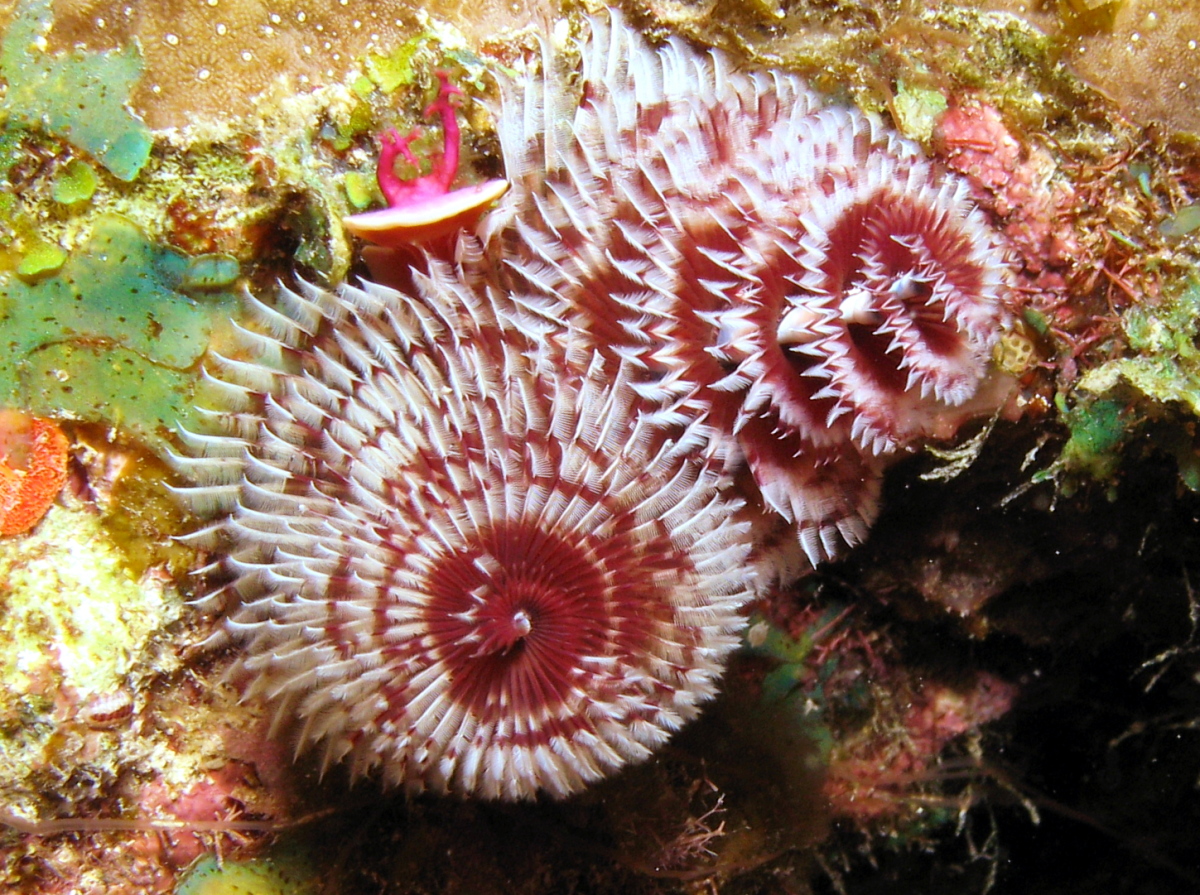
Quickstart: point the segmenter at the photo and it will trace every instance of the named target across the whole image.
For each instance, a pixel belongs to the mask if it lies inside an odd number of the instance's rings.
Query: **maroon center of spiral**
[[[902,391],[904,386],[891,336],[877,329],[883,315],[901,313],[908,317],[919,331],[926,351],[939,355],[951,354],[961,342],[954,319],[947,320],[943,303],[927,304],[933,289],[922,273],[922,255],[937,262],[939,270],[953,281],[978,279],[978,274],[960,259],[971,258],[967,239],[954,231],[934,209],[882,190],[866,200],[844,209],[830,229],[826,263],[822,266],[829,292],[844,299],[855,290],[867,290],[870,308],[881,315],[879,321],[848,322],[847,331],[862,369],[870,370],[881,385]],[[873,276],[867,276],[867,261],[871,258],[880,270]]]
[[[646,595],[635,593],[640,589],[611,587],[594,550],[541,531],[535,524],[515,522],[483,534],[467,550],[440,558],[429,580],[430,601],[424,615],[433,651],[446,669],[450,697],[478,714],[559,706],[596,670],[587,661],[588,657],[628,657],[641,651],[646,641],[649,612],[637,606]]]

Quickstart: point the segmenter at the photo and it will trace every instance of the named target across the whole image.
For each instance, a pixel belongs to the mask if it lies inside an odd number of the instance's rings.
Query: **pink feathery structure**
[[[643,398],[688,429],[733,470],[747,467],[767,507],[794,527],[796,540],[813,565],[862,540],[877,512],[880,481],[886,463],[960,414],[987,373],[991,349],[1005,323],[1006,265],[981,214],[970,206],[964,186],[923,160],[918,146],[885,132],[875,120],[851,109],[825,108],[795,75],[735,68],[719,51],[699,52],[678,38],[652,49],[615,14],[593,23],[578,85],[557,71],[560,61],[547,51],[542,78],[509,87],[498,126],[512,189],[480,230],[492,251],[506,259],[498,287],[552,322],[546,332],[579,331],[598,353],[630,360]]]
[[[377,771],[385,782],[406,788],[515,799],[572,793],[628,762],[644,759],[713,695],[726,656],[736,645],[748,594],[747,540],[713,463],[680,456],[636,404],[627,376],[598,358],[578,377],[543,377],[530,361],[530,346],[497,318],[491,303],[466,293],[451,268],[435,263],[414,297],[372,284],[329,292],[310,286],[280,291],[278,311],[253,301],[245,360],[217,359],[211,372],[233,413],[227,436],[187,436],[194,450],[192,501],[230,514],[201,539],[228,542],[234,608],[227,627],[246,652],[239,666],[250,681],[247,694],[271,699],[280,722],[297,722],[299,746],[320,748],[326,765],[347,760],[355,777]]]
[[[459,233],[451,258],[426,253],[404,278],[408,292],[377,286],[281,289],[275,307],[252,300],[242,353],[210,364],[223,431],[189,436],[192,506],[225,517],[197,537],[225,551],[227,630],[245,651],[239,665],[251,694],[273,701],[280,724],[296,724],[298,745],[402,788],[514,799],[568,794],[657,748],[712,696],[755,587],[754,525],[732,483],[749,483],[748,502],[792,527],[791,539],[813,565],[862,540],[875,516],[886,462],[961,417],[988,372],[988,354],[1003,325],[1004,262],[960,184],[937,171],[910,145],[852,109],[826,108],[795,75],[735,68],[725,56],[674,39],[654,50],[614,13],[593,20],[577,78],[547,46],[540,75],[506,85],[498,125],[510,190],[473,233]],[[450,175],[414,185],[422,219],[450,214],[436,194],[449,189]],[[449,141],[457,134],[446,83],[439,112]]]

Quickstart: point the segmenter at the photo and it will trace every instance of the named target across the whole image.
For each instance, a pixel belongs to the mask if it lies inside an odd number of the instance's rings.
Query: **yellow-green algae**
[[[1200,322],[1200,278],[1186,284],[1180,292],[1156,306],[1135,305],[1124,316],[1122,326],[1128,343],[1137,355],[1110,361],[1087,373],[1078,385],[1080,389],[1098,395],[1109,393],[1123,380],[1152,401],[1163,403],[1177,402],[1194,416],[1200,417],[1200,350],[1196,343]]]
[[[409,39],[387,55],[376,53],[368,54],[365,62],[366,76],[386,94],[390,94],[399,87],[413,83],[414,77],[413,58],[428,39],[427,35],[422,34]]]
[[[174,895],[316,895],[320,890],[318,878],[306,851],[292,844],[283,844],[272,849],[268,854],[246,861],[219,860],[213,856],[206,856],[196,863],[176,887]]]
[[[17,208],[16,196],[8,187],[8,173],[21,156],[22,133],[20,129],[0,126],[0,184],[5,188],[0,188],[0,243],[11,242],[14,234],[11,225],[11,219]]]
[[[152,142],[149,128],[126,107],[127,100],[142,71],[141,55],[133,44],[120,51],[99,53],[77,50],[63,55],[46,53],[46,37],[53,20],[51,0],[23,0],[0,44],[0,75],[7,84],[7,91],[0,99],[0,114],[27,126],[42,127],[92,155],[115,176],[124,181],[134,180],[149,158]]]
[[[59,270],[67,260],[67,253],[59,246],[49,242],[36,241],[27,247],[16,270],[21,277],[32,278]]]
[[[65,688],[83,697],[114,692],[123,686],[149,636],[182,615],[184,604],[179,594],[166,587],[148,587],[134,580],[120,552],[107,535],[98,516],[87,510],[53,506],[33,535],[0,540],[0,681],[9,699],[16,693],[55,693]]]
[[[892,109],[898,129],[906,136],[916,141],[927,142],[931,139],[938,116],[948,108],[947,98],[941,91],[908,84],[902,80],[897,83],[896,93],[893,100]]]
[[[360,211],[365,209],[374,202],[382,202],[382,195],[379,190],[375,178],[363,173],[351,171],[346,174],[344,183],[348,200],[353,208]]]
[[[158,457],[139,446],[113,443],[108,427],[72,426],[73,453],[78,463],[101,481],[92,485],[101,492],[96,501],[103,527],[122,554],[126,567],[138,579],[153,567],[163,570],[175,580],[184,580],[197,563],[197,551],[180,540],[179,536],[192,529],[195,521],[170,490],[171,485],[180,484],[177,475]]]
[[[731,48],[766,66],[786,66],[807,77],[812,87],[839,100],[849,100],[865,111],[895,113],[896,85],[903,81],[907,90],[932,89],[951,99],[971,91],[1004,111],[1005,117],[1032,131],[1075,124],[1078,116],[1096,101],[1080,78],[1056,62],[1054,41],[1022,16],[952,4],[917,4],[895,0],[869,3],[815,3],[791,5],[782,21],[762,17],[747,3],[697,7],[677,4],[657,6],[647,12],[669,31],[680,32],[705,44]]]
[[[59,171],[54,182],[52,194],[54,201],[62,204],[73,205],[89,201],[96,192],[97,180],[94,169],[83,159],[71,159]]]
[[[1194,275],[1177,284],[1160,303],[1133,305],[1122,318],[1122,329],[1132,355],[1112,360],[1086,373],[1078,383],[1076,405],[1064,417],[1072,432],[1060,462],[1067,471],[1081,471],[1099,480],[1111,476],[1118,466],[1117,453],[1137,432],[1153,433],[1151,443],[1175,457],[1183,483],[1193,490],[1200,490],[1200,454],[1193,431],[1200,416],[1200,347],[1196,346],[1200,330],[1200,277]]]

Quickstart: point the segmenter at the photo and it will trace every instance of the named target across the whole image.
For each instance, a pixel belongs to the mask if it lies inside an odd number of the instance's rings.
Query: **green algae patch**
[[[36,277],[61,269],[67,258],[67,254],[60,246],[50,243],[40,242],[34,244],[26,251],[17,267],[17,273],[23,277]]]
[[[1119,466],[1121,450],[1135,416],[1123,401],[1087,397],[1068,410],[1063,401],[1060,407],[1061,419],[1070,429],[1070,435],[1060,455],[1058,463],[1062,469],[1071,473],[1082,473],[1097,481],[1104,481],[1111,478]],[[1063,490],[1069,494],[1072,488],[1068,484]]]
[[[224,258],[189,255],[150,243],[136,226],[117,216],[100,217],[89,241],[73,253],[56,273],[31,282],[14,275],[0,275],[0,344],[13,362],[0,366],[0,403],[23,407],[37,414],[118,425],[152,447],[160,447],[171,431],[192,412],[190,398],[202,354],[218,321],[225,321],[237,306],[237,297],[227,288],[236,274]]]
[[[1179,239],[1200,229],[1200,204],[1190,204],[1180,209],[1161,223],[1158,229],[1163,236],[1169,239]]]
[[[1119,454],[1135,432],[1148,436],[1143,440],[1175,458],[1183,484],[1194,490],[1200,490],[1200,456],[1194,432],[1200,405],[1200,278],[1192,277],[1154,306],[1136,305],[1126,312],[1121,324],[1132,356],[1112,360],[1088,372],[1079,382],[1075,406],[1061,414],[1071,433],[1057,467],[1069,472],[1082,472],[1100,481],[1111,478],[1119,465]]]
[[[403,43],[388,55],[371,53],[364,62],[367,76],[384,94],[390,94],[401,86],[413,83],[415,77],[413,59],[417,52],[428,39],[428,35],[420,35]]]
[[[215,856],[207,856],[198,861],[176,888],[175,895],[289,895],[317,895],[319,876],[303,850],[291,843],[273,847],[266,855],[247,861],[218,860]]]
[[[55,202],[67,205],[76,205],[90,201],[96,190],[98,183],[94,169],[86,162],[80,159],[72,159],[61,168],[53,184],[52,195]]]
[[[13,227],[18,205],[8,180],[9,172],[22,156],[21,148],[25,133],[23,129],[9,126],[0,118],[0,242],[11,241],[13,237]]]
[[[380,195],[375,183],[374,177],[360,172],[350,171],[345,176],[344,184],[348,200],[354,209],[360,211],[364,210],[379,199]]]
[[[820,657],[818,647],[829,639],[844,618],[845,606],[831,606],[813,617],[812,622],[795,637],[760,616],[753,616],[745,635],[743,647],[745,654],[767,662],[774,667],[762,678],[760,699],[810,742],[823,762],[832,754],[834,738],[830,725],[831,715],[861,712],[868,700],[866,689],[857,682],[847,686],[845,681],[838,679],[842,657],[834,650]]]
[[[189,398],[194,377],[190,372],[171,370],[121,347],[65,343],[49,345],[30,353],[22,367],[20,405],[33,413],[46,416],[55,415],[94,422],[104,422],[132,432],[141,441],[156,447],[175,422],[188,418],[191,412]]]
[[[370,133],[376,129],[375,118],[371,107],[366,101],[358,100],[350,111],[348,116],[336,119],[333,123],[334,131],[331,140],[331,144],[336,151],[343,152],[350,148],[360,136]]]
[[[240,267],[236,259],[228,255],[214,254],[204,254],[192,258],[185,269],[180,281],[180,289],[185,292],[222,290],[232,286],[237,280],[240,273]]]
[[[903,134],[911,139],[926,143],[931,139],[938,116],[948,108],[948,101],[940,91],[914,86],[899,80],[892,106],[897,126]]]
[[[0,100],[0,115],[30,127],[41,127],[93,156],[116,177],[127,182],[137,177],[149,158],[152,142],[149,128],[126,105],[132,89],[144,70],[140,53],[134,45],[118,51],[96,52],[77,50],[62,55],[44,52],[45,39],[53,20],[51,0],[25,0],[18,7],[0,46],[0,76],[7,84],[7,92]]]
[[[1178,295],[1153,308],[1134,306],[1126,314],[1122,324],[1130,347],[1137,355],[1111,361],[1089,372],[1080,382],[1080,388],[1094,394],[1107,394],[1123,381],[1154,402],[1182,404],[1193,416],[1200,417],[1200,348],[1196,343],[1200,321],[1200,280],[1190,282]]]

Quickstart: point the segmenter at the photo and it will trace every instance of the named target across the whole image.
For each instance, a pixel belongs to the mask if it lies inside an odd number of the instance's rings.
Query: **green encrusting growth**
[[[1116,472],[1120,461],[1120,451],[1127,438],[1131,415],[1124,402],[1088,396],[1070,408],[1060,396],[1058,403],[1061,418],[1071,431],[1069,437],[1055,466],[1071,473],[1084,474],[1097,481],[1106,481]],[[1069,494],[1072,487],[1066,486],[1064,490]],[[1035,474],[1034,481],[1040,480]]]
[[[345,175],[344,184],[348,200],[353,208],[357,211],[365,210],[374,202],[379,201],[380,195],[373,178],[360,172],[350,171]]]
[[[8,174],[12,167],[21,158],[21,130],[0,127],[0,187],[0,223],[0,239],[11,239],[10,219],[17,204],[14,196],[7,182]]]
[[[224,256],[192,256],[150,243],[138,228],[119,216],[101,216],[88,242],[69,256],[56,273],[32,280],[11,274],[0,275],[0,347],[11,362],[0,366],[0,404],[22,407],[35,414],[119,425],[152,447],[160,445],[178,423],[194,413],[190,398],[199,366],[214,327],[233,313],[238,299],[228,288],[237,275],[237,263]]]
[[[53,189],[53,198],[56,202],[68,205],[75,205],[89,201],[95,193],[98,183],[94,169],[83,159],[72,159],[63,166],[54,182]]]
[[[931,138],[938,118],[948,107],[948,101],[945,95],[940,91],[909,84],[901,80],[897,84],[892,109],[898,129],[906,136],[911,139],[927,143]]]
[[[92,155],[116,177],[127,182],[135,179],[149,158],[152,142],[149,128],[125,104],[143,69],[142,57],[135,45],[109,52],[74,51],[66,54],[49,54],[42,48],[53,19],[51,0],[24,0],[17,10],[0,46],[0,77],[7,83],[7,91],[0,100],[0,116],[29,127],[40,127]]]
[[[763,704],[782,714],[778,716],[814,746],[822,762],[828,761],[836,738],[831,725],[831,714],[863,711],[868,698],[865,687],[857,686],[847,689],[837,686],[830,687],[831,679],[838,673],[839,655],[835,652],[819,661],[813,660],[818,643],[836,627],[844,607],[834,605],[816,617],[814,624],[795,638],[756,614],[750,619],[745,638],[746,654],[769,660],[775,667],[763,677],[761,695]]]
[[[1196,343],[1200,321],[1200,278],[1185,283],[1178,293],[1155,306],[1134,305],[1123,318],[1123,328],[1130,348],[1136,352],[1136,356],[1113,360],[1088,373],[1080,383],[1081,388],[1097,394],[1108,392],[1122,379],[1148,398],[1161,403],[1179,402],[1194,416],[1200,417],[1200,350]]]
[[[205,856],[195,863],[175,889],[175,895],[273,895],[316,895],[320,888],[317,874],[305,849],[298,843],[286,841],[269,849],[267,854],[247,861],[219,860],[212,856]]]
[[[1060,406],[1061,416],[1071,432],[1056,467],[1045,474],[1080,473],[1101,481],[1113,477],[1119,466],[1119,454],[1138,435],[1148,436],[1143,441],[1175,457],[1183,483],[1193,490],[1200,490],[1200,457],[1193,432],[1200,413],[1200,347],[1196,344],[1200,331],[1200,277],[1193,275],[1174,283],[1160,303],[1133,305],[1121,321],[1130,356],[1111,360],[1088,372],[1078,383],[1071,409]]]
[[[66,252],[56,244],[38,241],[32,244],[25,252],[20,263],[17,268],[17,273],[24,277],[34,277],[52,272],[62,267],[67,257]]]
[[[365,59],[366,76],[386,94],[394,92],[398,87],[413,83],[415,76],[413,65],[413,59],[417,52],[430,37],[425,34],[420,34],[402,44],[387,55],[372,53]]]

